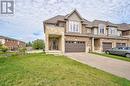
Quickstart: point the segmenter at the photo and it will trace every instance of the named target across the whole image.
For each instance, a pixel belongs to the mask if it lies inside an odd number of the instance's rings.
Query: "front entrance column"
[[[127,45],[128,46],[130,46],[130,38],[128,38]]]
[[[94,36],[92,39],[92,51],[93,53],[95,49],[94,48]]]
[[[103,50],[103,43],[102,39],[100,39],[100,43],[99,50],[101,53]]]
[[[61,48],[63,55],[65,51],[65,40],[64,33],[61,38],[61,42],[62,40],[61,44],[62,48],[61,46],[62,50]]]
[[[49,49],[49,43],[47,42],[49,42],[48,38],[48,34],[46,34],[45,37],[45,51],[48,51]]]
[[[116,47],[116,42],[114,40],[112,43],[112,48]]]

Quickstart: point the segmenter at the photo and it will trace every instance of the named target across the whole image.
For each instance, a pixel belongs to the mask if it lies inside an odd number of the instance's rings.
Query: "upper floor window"
[[[105,34],[105,25],[103,24],[99,24],[99,33],[101,34]]]
[[[69,21],[69,32],[80,32],[80,22],[73,21]]]
[[[117,31],[117,35],[120,36],[122,36],[122,32],[121,31]]]
[[[109,28],[109,34],[116,35],[117,35],[117,29],[115,28]]]

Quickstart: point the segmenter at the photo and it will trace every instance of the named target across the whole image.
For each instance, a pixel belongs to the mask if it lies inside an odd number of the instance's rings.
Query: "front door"
[[[58,50],[59,49],[58,44],[58,38],[51,38],[50,41],[50,48],[48,49],[53,50]]]

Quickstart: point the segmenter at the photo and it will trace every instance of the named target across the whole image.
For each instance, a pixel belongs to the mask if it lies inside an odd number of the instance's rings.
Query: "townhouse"
[[[64,16],[60,15],[58,15],[43,22],[45,37],[45,49],[46,53],[56,53],[75,52],[102,52],[108,49],[115,47],[122,46],[129,46],[130,44],[129,38],[130,32],[130,25],[128,24],[123,23],[121,24],[115,24],[108,21],[95,20],[91,22],[85,19],[79,14],[77,10],[73,10],[72,12]]]
[[[8,47],[10,49],[8,50],[14,51],[18,49],[19,48],[26,47],[26,43],[22,41],[15,39],[3,36],[0,36],[0,43]]]

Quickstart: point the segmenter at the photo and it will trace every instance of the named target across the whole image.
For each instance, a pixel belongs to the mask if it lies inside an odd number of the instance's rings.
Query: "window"
[[[105,25],[103,24],[99,24],[99,32],[100,34],[104,34],[105,32]]]
[[[122,32],[121,31],[117,31],[117,35],[120,36],[122,36]]]
[[[111,28],[113,27],[109,28],[109,34],[114,35],[118,34],[117,33],[117,29],[115,28]]]
[[[104,34],[104,29],[102,27],[100,30],[101,31],[99,32]]]
[[[73,21],[69,21],[69,32],[80,32],[80,22]]]

